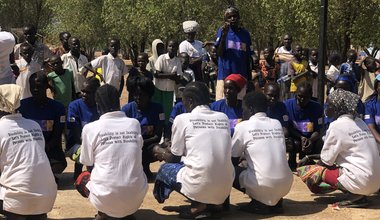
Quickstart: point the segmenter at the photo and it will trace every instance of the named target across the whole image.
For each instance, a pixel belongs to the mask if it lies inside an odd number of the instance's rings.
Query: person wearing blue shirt
[[[217,34],[217,38],[214,44],[217,50],[218,58],[218,67],[216,95],[216,101],[223,98],[223,81],[229,74],[236,73],[240,74],[247,79],[251,79],[251,72],[250,67],[252,51],[251,50],[251,40],[249,32],[240,26],[239,22],[240,20],[240,15],[238,9],[234,7],[230,7],[225,11],[224,18],[224,25],[218,29]],[[239,99],[241,99],[245,94],[245,90],[242,90]]]
[[[165,123],[165,116],[163,108],[161,104],[157,103],[151,101],[155,88],[153,83],[150,79],[145,77],[138,76],[133,79],[135,81],[130,84],[134,93],[134,101],[127,104],[122,107],[121,111],[125,112],[126,116],[128,117],[137,119],[140,123],[141,129],[141,133],[143,137],[144,142],[142,151],[143,151],[142,159],[143,167],[144,171],[148,178],[148,179],[152,179],[153,175],[149,167],[150,163],[156,161],[153,151],[153,147],[160,142],[162,136],[163,130]]]
[[[171,131],[174,120],[176,117],[177,116],[183,113],[186,113],[186,110],[182,102],[183,101],[180,101],[175,104],[171,112],[170,116],[169,121],[166,127],[164,137],[165,135],[165,142],[170,142],[171,138],[172,131],[171,133]]]
[[[69,104],[67,118],[67,125],[68,131],[66,152],[71,156],[76,153],[77,148],[81,145],[81,136],[83,127],[87,124],[91,122],[95,121],[99,119],[99,113],[98,113],[95,101],[95,95],[96,91],[100,86],[99,80],[94,77],[87,79],[84,84],[84,88],[81,92],[82,94],[82,98],[73,101]],[[83,166],[82,164],[76,162],[74,170],[74,180],[81,174]]]
[[[235,126],[242,120],[242,101],[238,99],[238,93],[245,87],[247,80],[239,74],[230,74],[224,81],[224,94],[225,98],[214,102],[210,105],[210,109],[216,111],[226,114],[230,122],[230,126],[231,136],[233,135]]]
[[[278,84],[273,82],[269,82],[265,84],[264,89],[264,94],[265,94],[268,101],[268,109],[266,113],[269,118],[276,119],[281,123],[283,130],[287,148],[288,151],[292,145],[292,141],[288,138],[289,134],[288,130],[289,124],[289,116],[286,107],[284,103],[279,101],[280,93],[280,88]]]
[[[45,73],[41,71],[31,74],[29,80],[30,88],[32,95],[32,97],[21,100],[21,104],[19,110],[23,117],[37,122],[41,127],[45,141],[45,150],[49,159],[53,173],[58,174],[63,172],[67,165],[64,153],[62,149],[62,135],[65,123],[65,107],[60,103],[47,97],[46,92],[48,85],[48,79]]]
[[[368,97],[365,103],[365,113],[364,120],[368,126],[372,133],[378,144],[380,144],[380,82],[380,75],[377,75],[376,78],[374,85],[374,89],[375,89],[374,93],[370,96]]]
[[[293,146],[289,154],[289,166],[293,169],[295,169],[297,165],[296,160],[296,154],[299,153],[299,158],[302,159],[305,155],[312,154],[319,154],[323,145],[321,140],[320,131],[323,125],[323,106],[317,102],[311,100],[312,94],[312,87],[309,83],[305,82],[297,86],[296,98],[292,98],[285,101],[285,104],[289,117],[290,124],[289,129],[289,138],[293,139]]]

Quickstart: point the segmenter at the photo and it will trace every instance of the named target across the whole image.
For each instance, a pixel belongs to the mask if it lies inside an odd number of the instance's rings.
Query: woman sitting
[[[340,89],[337,89],[330,94],[327,101],[328,106],[326,110],[326,115],[335,119],[330,125],[325,137],[325,141],[321,153],[319,162],[315,165],[302,166],[297,169],[299,175],[313,193],[323,193],[329,191],[338,189],[348,194],[348,198],[335,204],[337,207],[363,207],[367,205],[366,195],[369,195],[377,191],[380,187],[380,160],[379,153],[376,142],[370,130],[364,122],[357,115],[356,109],[359,101],[359,96],[351,92]],[[309,158],[305,157],[301,162],[301,164]]]

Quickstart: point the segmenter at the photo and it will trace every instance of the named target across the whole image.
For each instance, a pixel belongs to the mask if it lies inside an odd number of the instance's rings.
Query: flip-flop
[[[345,208],[363,208],[368,207],[369,203],[366,197],[364,195],[363,197],[356,200],[346,200],[338,202],[333,204],[334,207]]]
[[[186,210],[181,211],[179,215],[179,218],[186,219],[205,219],[210,217],[213,215],[210,212],[206,211],[206,210],[195,213],[191,213],[190,209],[186,209]]]

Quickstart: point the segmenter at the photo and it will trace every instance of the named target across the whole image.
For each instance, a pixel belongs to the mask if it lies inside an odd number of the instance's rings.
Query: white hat
[[[20,100],[22,89],[23,88],[15,84],[2,84],[4,85],[0,85],[0,111],[2,111],[10,113],[15,113],[17,108],[19,108],[20,104]]]
[[[198,30],[199,26],[199,24],[195,21],[187,21],[183,22],[183,29],[185,33],[197,32],[196,31]]]

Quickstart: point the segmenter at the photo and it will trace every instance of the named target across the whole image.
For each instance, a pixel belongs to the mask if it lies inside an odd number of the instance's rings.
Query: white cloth
[[[143,141],[139,122],[135,119],[127,118],[124,112],[118,111],[107,113],[101,116],[99,120],[95,121],[84,126],[82,134],[82,145],[80,159],[80,163],[89,166],[95,165],[91,175],[91,179],[86,186],[90,191],[89,200],[96,209],[110,216],[119,218],[135,213],[142,203],[148,188],[147,179],[143,171],[142,164],[142,149]]]
[[[160,43],[163,47],[163,43],[162,40],[158,39],[155,39],[152,43],[152,49],[151,47],[152,55],[153,56],[149,57],[149,62],[146,67],[147,70],[152,72],[153,73],[157,72],[156,71],[154,66],[159,56],[157,49],[157,47]]]
[[[51,211],[56,197],[57,187],[45,150],[45,141],[40,126],[35,122],[31,120],[23,118],[21,114],[5,115],[0,120],[0,153],[0,165],[1,173],[0,182],[1,186],[0,191],[0,199],[3,200],[3,209],[10,212],[22,215],[33,215],[46,213]]]
[[[284,47],[286,46],[282,46],[278,48],[277,49],[275,53],[279,53],[282,54],[280,53],[285,54],[293,54],[292,48],[291,50],[288,50]]]
[[[180,59],[176,56],[171,59],[168,53],[160,55],[155,63],[155,70],[158,72],[163,72],[158,74],[162,75],[166,75],[173,74],[182,75],[182,65]],[[154,78],[154,83],[157,88],[162,91],[175,91],[176,82],[172,80],[168,79],[162,79]]]
[[[15,44],[15,39],[13,35],[11,33],[3,31],[0,31],[0,85],[14,83],[14,79],[12,70],[10,65],[9,56],[12,52]]]
[[[231,159],[231,141],[229,125],[229,121],[226,115],[222,113],[213,111],[207,106],[198,106],[189,113],[185,113],[177,116],[173,122],[172,133],[172,143],[171,152],[177,156],[183,156],[183,160],[185,167],[180,170],[177,175],[177,181],[182,183],[181,193],[193,200],[208,204],[222,204],[230,193],[234,177],[234,171]]]
[[[102,68],[102,73],[106,84],[109,84],[113,86],[118,90],[120,89],[120,83],[123,76],[128,73],[128,69],[125,64],[123,60],[117,57],[113,57],[110,53],[108,55],[104,55],[99,57],[92,61],[91,60],[91,65],[94,69],[101,68]]]
[[[34,49],[34,54],[33,52],[32,60],[38,63],[42,66],[43,62],[48,58],[51,58],[53,55],[52,51],[44,44],[40,42],[36,41],[34,45],[32,45]],[[20,48],[21,44],[17,44],[16,46],[15,44],[14,50],[15,60],[20,59],[21,57],[20,52]]]
[[[29,79],[32,74],[41,70],[41,65],[36,62],[32,60],[29,64],[25,61],[26,60],[22,58],[20,59],[15,61],[19,69],[20,74],[19,75],[16,80],[16,84],[22,87],[22,93],[20,98],[21,100],[32,96],[30,89]]]
[[[327,79],[328,79],[334,83],[335,83],[335,81],[338,77],[340,73],[339,71],[339,67],[335,67],[334,65],[330,65],[330,66],[327,72],[326,71],[326,75]]]
[[[376,141],[368,127],[360,118],[353,119],[351,115],[341,115],[338,119],[331,123],[325,137],[323,148],[321,152],[321,160],[326,164],[331,166],[335,163],[341,167],[342,167],[342,172],[338,178],[339,182],[351,193],[363,195],[369,195],[379,190],[380,186],[380,159]]]
[[[192,21],[187,21],[183,22],[183,29],[185,33],[189,33],[198,31],[199,25],[196,21],[194,21],[190,20]]]
[[[182,41],[179,46],[179,53],[185,52],[192,58],[197,58],[202,57],[205,53],[203,49],[203,44],[201,41],[195,40],[192,43],[186,40],[184,41]]]
[[[85,77],[84,76],[79,70],[81,68],[86,64],[88,63],[88,61],[87,57],[81,54],[80,55],[77,61],[77,63],[75,59],[71,52],[62,55],[61,58],[63,62],[63,68],[71,70],[73,73],[74,80],[75,92],[77,93],[81,92],[84,88]],[[118,86],[117,89],[119,88]]]
[[[318,77],[314,78],[313,77],[312,84],[312,93],[313,91],[312,96],[314,97],[318,97]],[[314,65],[310,60],[309,63],[310,70],[316,73],[318,73],[318,65]]]
[[[279,121],[271,118],[267,117],[265,113],[258,113],[250,117],[249,121],[244,121],[236,125],[232,141],[232,157],[241,157],[243,153],[249,167],[240,174],[239,179],[241,187],[246,189],[246,193],[252,198],[267,205],[273,206],[290,191],[293,181],[293,176],[287,161],[285,141],[282,127]]]
[[[0,85],[0,111],[6,112],[9,113],[15,113],[16,111],[20,106],[20,99],[22,91],[22,87],[19,86],[14,84],[3,84],[5,85]]]

